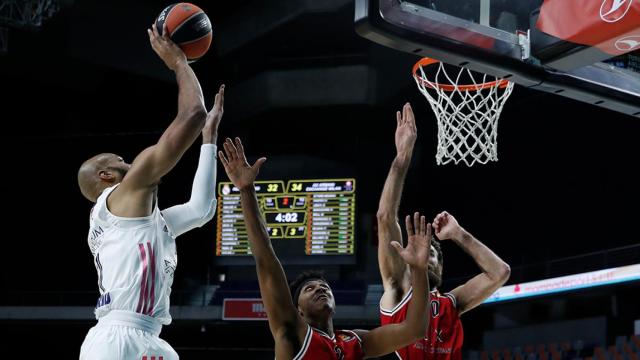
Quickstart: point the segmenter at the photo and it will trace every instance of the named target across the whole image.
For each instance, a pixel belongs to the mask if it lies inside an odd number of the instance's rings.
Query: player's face
[[[118,179],[117,182],[121,182],[124,177],[128,171],[130,169],[131,165],[125,162],[123,158],[117,155],[112,154],[107,166],[107,169],[113,171]]]
[[[442,264],[439,263],[437,249],[433,246],[431,246],[428,269],[427,271],[427,275],[429,279],[429,285],[432,287],[439,287],[442,282]]]
[[[312,314],[319,314],[328,312],[332,315],[335,310],[335,301],[331,289],[327,283],[321,280],[312,280],[304,284],[298,299],[298,305],[303,313]]]

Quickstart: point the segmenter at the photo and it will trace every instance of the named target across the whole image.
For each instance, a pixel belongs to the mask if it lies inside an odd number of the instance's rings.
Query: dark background
[[[209,107],[220,83],[227,84],[225,111],[219,138],[240,135],[252,160],[263,155],[275,160],[265,163],[265,173],[287,177],[287,165],[314,160],[341,164],[358,180],[358,251],[355,265],[326,267],[332,281],[378,283],[374,228],[378,197],[394,154],[395,111],[409,100],[416,114],[419,136],[404,191],[401,214],[419,210],[431,217],[446,209],[466,228],[513,266],[512,282],[536,280],[545,276],[544,265],[555,259],[636,244],[640,174],[636,170],[640,124],[637,119],[553,95],[516,87],[500,118],[498,163],[470,167],[435,165],[436,125],[432,112],[410,76],[415,57],[376,45],[358,36],[353,30],[353,4],[348,1],[260,1],[238,0],[200,3],[213,22],[214,40],[209,53],[193,65]],[[76,183],[76,171],[82,162],[98,152],[115,152],[130,162],[139,151],[154,143],[176,114],[177,91],[172,74],[149,47],[146,29],[168,2],[75,0],[35,29],[9,29],[8,51],[0,56],[0,111],[3,153],[4,253],[0,275],[1,300],[7,305],[49,305],[51,294],[97,290],[95,269],[86,241],[90,203],[81,196]],[[214,266],[215,225],[214,221],[179,238],[179,264],[173,289],[177,291],[215,282],[219,274],[226,274],[227,281],[255,280],[252,268]],[[187,201],[198,158],[198,146],[193,146],[174,170],[162,180],[160,202],[161,208]],[[53,333],[63,327],[68,335],[63,346],[55,336],[48,338],[62,348],[77,349],[91,324],[81,322],[45,323],[5,322],[2,330],[28,339],[35,332]],[[445,284],[451,287],[478,271],[472,260],[452,244],[445,244],[445,277],[458,281]],[[215,347],[217,337],[191,337],[189,331],[199,333],[201,324],[184,323],[163,330],[163,336],[176,347]],[[263,324],[209,324],[207,334],[255,330],[255,348],[270,347],[270,338]],[[480,330],[491,314],[480,311],[464,324]],[[468,330],[468,344],[478,343],[481,337]],[[627,263],[638,262],[637,253],[630,253]],[[226,180],[222,166],[218,167],[219,180]],[[623,293],[638,295],[636,287]],[[77,305],[91,305],[95,300]]]

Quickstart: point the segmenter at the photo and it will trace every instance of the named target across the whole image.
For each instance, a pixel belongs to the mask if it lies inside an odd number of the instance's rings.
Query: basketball
[[[195,5],[188,3],[177,3],[168,6],[161,12],[155,23],[159,34],[163,34],[163,28],[165,24],[170,38],[183,50],[189,62],[194,62],[205,54],[208,50],[212,41],[212,27],[209,19],[202,9]]]

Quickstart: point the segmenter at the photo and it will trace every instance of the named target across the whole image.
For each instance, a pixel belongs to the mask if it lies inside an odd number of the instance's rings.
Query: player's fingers
[[[157,30],[155,25],[151,25],[153,26],[149,29],[149,34],[150,40],[152,43],[153,44],[157,42],[158,34],[157,35]]]
[[[226,85],[222,84],[219,89],[216,100],[216,105],[222,107],[224,103],[224,94],[225,86]]]
[[[259,171],[261,167],[266,161],[267,159],[264,157],[261,158],[257,160],[256,161],[252,167],[253,170],[255,171]]]
[[[405,225],[408,236],[410,236],[414,235],[414,230],[411,221],[411,216],[409,215],[407,215],[405,219]]]
[[[163,35],[159,32],[162,30],[158,30],[157,26],[154,26],[154,31],[155,39],[156,41],[159,45],[164,43],[164,40]]]
[[[238,156],[241,158],[245,156],[244,154],[244,150],[243,145],[240,138],[236,136],[235,141],[235,145],[237,149],[238,153]]]
[[[150,39],[150,43],[152,47],[153,50],[157,53],[159,53],[159,48],[157,42],[158,41],[154,38],[155,39]]]
[[[402,110],[403,114],[403,119],[405,122],[409,121],[408,104],[409,103],[405,103]]]
[[[156,23],[152,24],[151,28],[152,34],[154,38],[158,36],[159,35],[158,32],[156,24],[154,24]]]
[[[233,142],[230,138],[227,138],[227,140],[229,144],[229,146],[232,152],[232,157],[235,159],[240,159],[240,155],[238,151],[238,150]]]
[[[228,146],[226,140],[227,139],[225,139],[222,144],[223,150],[224,148],[225,155],[227,155],[227,158],[231,158],[230,157]]]
[[[218,154],[221,162],[225,168],[226,169],[228,165],[228,161],[223,151],[219,151]]]
[[[227,159],[228,159],[229,162],[231,162],[234,160],[233,156],[233,152],[228,143],[225,141],[223,144],[224,151]]]
[[[403,249],[402,245],[398,242],[397,241],[393,241],[389,244],[395,248],[399,255],[401,253]]]
[[[169,38],[169,34],[167,28],[167,23],[166,21],[163,25],[162,33],[162,37],[166,40],[170,39]]]
[[[157,52],[157,41],[152,31],[150,30],[148,30],[149,40],[151,46],[154,51]]]
[[[234,161],[236,157],[236,150],[229,138],[227,138],[224,143],[223,145],[227,156],[230,161]]]
[[[415,212],[413,218],[413,223],[416,234],[421,234],[419,233],[420,229],[420,216],[419,212]]]
[[[412,107],[411,107],[410,103],[407,103],[406,105],[409,121],[414,128],[415,126],[415,117],[413,113]]]
[[[219,95],[220,97],[219,93],[216,93],[215,97],[214,98],[214,104],[212,108],[213,110],[213,108],[217,108],[219,103]]]
[[[421,216],[420,219],[420,233],[421,235],[425,235],[426,231],[426,218],[425,216]]]
[[[427,246],[430,248],[432,237],[432,225],[428,223],[426,225],[426,230],[425,235],[427,239]]]
[[[401,112],[399,111],[397,111],[396,114],[397,125],[400,126],[402,123],[402,119]]]

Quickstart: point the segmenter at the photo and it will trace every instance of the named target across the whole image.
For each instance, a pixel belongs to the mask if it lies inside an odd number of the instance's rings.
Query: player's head
[[[429,259],[429,264],[428,268],[427,273],[429,280],[429,284],[431,288],[440,287],[442,283],[443,261],[443,254],[440,242],[433,237],[432,236],[431,245],[431,249]]]
[[[109,153],[102,153],[87,160],[82,164],[78,172],[78,183],[82,194],[90,201],[95,202],[102,191],[106,188],[121,182],[131,165],[126,163],[120,156]]]
[[[298,276],[290,285],[293,302],[301,316],[306,319],[310,319],[319,320],[328,316],[332,316],[335,311],[335,300],[330,287],[322,272],[318,271],[305,271]]]

